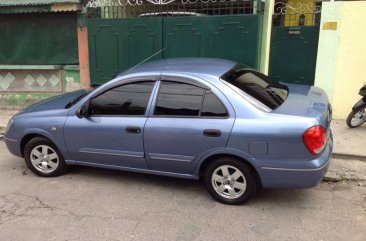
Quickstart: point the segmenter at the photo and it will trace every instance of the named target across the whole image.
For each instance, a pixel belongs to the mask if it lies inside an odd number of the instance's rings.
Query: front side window
[[[151,81],[146,81],[123,85],[109,90],[92,99],[90,103],[89,108],[90,115],[144,115],[146,110],[147,105],[150,98],[153,87],[155,82]]]
[[[162,82],[157,100],[155,111],[154,110],[154,115],[159,116],[175,116],[196,117],[200,116],[207,117],[219,117],[228,116],[225,108],[215,95],[210,91],[203,88],[188,84],[184,83],[172,82]]]
[[[271,109],[275,109],[279,107],[286,99],[288,94],[288,89],[285,85],[271,81],[268,77],[258,72],[241,65],[236,65],[234,68],[222,76],[221,79],[236,87],[242,91],[248,94],[252,97]]]

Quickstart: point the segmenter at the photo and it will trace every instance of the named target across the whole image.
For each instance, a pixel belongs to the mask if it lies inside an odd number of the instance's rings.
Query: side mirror
[[[79,108],[76,112],[76,116],[79,118],[81,118],[86,117],[88,113],[88,109],[87,106],[83,105],[83,106]]]

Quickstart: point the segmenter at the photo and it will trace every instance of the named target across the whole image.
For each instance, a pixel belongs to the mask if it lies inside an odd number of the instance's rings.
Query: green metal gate
[[[163,18],[163,46],[167,49],[163,52],[163,56],[167,58],[176,57],[189,57],[193,56],[200,57],[209,57],[231,59],[245,64],[254,68],[258,68],[258,52],[260,40],[260,26],[261,15],[237,15],[233,16],[222,16]]]
[[[317,53],[319,31],[320,13],[321,3],[312,3],[301,5],[287,5],[278,1],[275,5],[275,13],[273,16],[273,24],[271,38],[271,42],[269,66],[269,74],[270,78],[276,81],[280,82],[313,85],[314,83]]]
[[[247,14],[207,16],[203,14],[196,16],[142,17],[138,13],[136,18],[88,19],[90,74],[92,84],[101,84],[113,78],[119,73],[139,63],[160,50],[165,49],[152,59],[179,57],[209,57],[222,58],[234,60],[255,68],[259,66],[260,45],[262,14]],[[182,12],[191,14],[193,10],[186,11]],[[161,8],[158,13],[163,13]]]
[[[311,85],[315,84],[314,83],[318,41],[319,29],[317,26],[304,26],[296,28],[288,27],[274,27],[272,30],[270,56],[270,63],[269,74],[270,78],[276,81],[281,82],[293,83]]]
[[[100,84],[112,79],[120,72],[129,68],[137,64],[157,52],[162,49],[162,28],[161,19],[157,18],[149,19],[93,19],[88,21],[89,57],[91,84]],[[154,59],[160,59],[161,55],[157,54]]]

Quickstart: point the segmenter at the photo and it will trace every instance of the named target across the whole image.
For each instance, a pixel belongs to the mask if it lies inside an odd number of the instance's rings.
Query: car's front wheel
[[[28,142],[25,147],[24,152],[25,161],[29,169],[38,176],[49,177],[59,176],[65,172],[67,166],[65,162],[63,157],[55,145],[49,140],[45,138],[41,137],[36,137]]]
[[[227,204],[241,204],[247,201],[251,197],[253,196],[257,188],[257,180],[254,171],[248,164],[241,160],[236,159],[226,157],[228,158],[221,158],[211,161],[208,165],[205,171],[204,175],[204,179],[205,185],[208,191],[212,196],[212,197],[220,202]]]

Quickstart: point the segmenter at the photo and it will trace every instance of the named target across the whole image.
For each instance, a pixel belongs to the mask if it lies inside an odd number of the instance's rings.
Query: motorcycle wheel
[[[346,122],[347,124],[350,128],[354,128],[359,126],[363,124],[366,120],[366,105],[361,105],[363,106],[360,106],[351,111],[351,112],[348,116]]]

